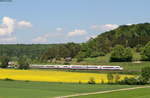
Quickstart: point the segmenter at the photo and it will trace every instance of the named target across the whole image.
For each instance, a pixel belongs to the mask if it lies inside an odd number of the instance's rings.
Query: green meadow
[[[126,88],[133,87],[135,86],[123,85],[107,85],[97,84],[93,85],[87,84],[81,84],[63,83],[57,83],[39,82],[21,81],[8,81],[0,80],[0,98],[52,98],[58,96],[63,96],[75,94],[80,93],[96,92],[99,91],[113,90],[115,89]]]
[[[150,93],[149,95],[150,91],[149,93],[150,89],[150,88],[139,88],[141,89],[137,89],[128,91],[118,91],[109,93],[101,94],[97,94],[85,96],[73,97],[71,98],[150,98]]]

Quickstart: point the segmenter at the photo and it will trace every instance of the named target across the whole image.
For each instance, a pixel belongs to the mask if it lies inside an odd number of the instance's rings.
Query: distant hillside
[[[39,58],[40,55],[44,53],[47,49],[55,45],[56,44],[49,44],[51,45],[45,44],[29,44],[31,45],[23,44],[0,44],[0,57],[2,56],[6,56],[13,57],[14,59],[19,57],[22,56],[26,56],[32,58]]]
[[[119,27],[117,29],[106,32],[103,33],[99,35],[94,39],[89,40],[87,43],[90,47],[92,50],[108,52],[110,49],[110,47],[114,47],[116,44],[120,44],[127,47],[134,47],[138,45],[138,44],[143,45],[145,45],[149,40],[150,42],[150,23],[142,23],[144,24],[140,24],[126,25],[122,25]]]

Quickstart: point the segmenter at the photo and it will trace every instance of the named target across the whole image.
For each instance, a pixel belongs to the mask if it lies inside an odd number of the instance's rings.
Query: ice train
[[[29,67],[33,68],[46,69],[72,69],[87,70],[123,70],[123,67],[118,66],[104,65],[32,65]]]

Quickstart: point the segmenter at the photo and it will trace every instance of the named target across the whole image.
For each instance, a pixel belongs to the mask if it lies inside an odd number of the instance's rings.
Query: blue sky
[[[0,2],[0,43],[10,43],[8,44],[21,43],[29,44],[36,43],[54,43],[77,42],[83,42],[87,41],[91,37],[95,37],[102,32],[111,30],[116,28],[120,25],[127,24],[127,25],[139,23],[149,22],[150,18],[150,11],[149,13],[150,8],[149,3],[150,5],[150,0],[12,0],[12,2]]]

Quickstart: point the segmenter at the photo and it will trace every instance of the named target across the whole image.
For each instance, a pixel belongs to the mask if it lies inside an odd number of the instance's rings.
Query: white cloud
[[[88,36],[87,35],[86,40],[90,40],[92,38],[96,38],[98,36],[96,35],[91,35],[93,36]]]
[[[28,27],[26,28],[30,27],[28,28],[32,27],[32,24],[30,22],[26,21],[19,21],[17,25],[20,27]]]
[[[115,29],[119,27],[119,25],[115,24],[107,24],[103,25],[93,25],[92,24],[91,29],[101,31],[107,31]]]
[[[0,42],[4,43],[2,42],[6,43],[5,42],[7,43],[8,42],[15,42],[16,41],[16,37],[2,37],[1,39],[0,37]]]
[[[26,21],[18,21],[15,19],[14,19],[6,16],[2,18],[2,23],[0,25],[0,42],[4,42],[2,43],[8,42],[12,42],[16,41],[16,37],[12,36],[12,33],[15,32],[16,29],[20,27],[32,27],[32,24],[30,22]]]
[[[74,31],[70,32],[68,32],[68,35],[69,37],[78,36],[86,35],[88,33],[84,30],[76,29]]]
[[[0,26],[0,36],[9,36],[13,33],[16,28],[21,27],[31,27],[32,25],[30,22],[26,21],[15,21],[17,20],[6,16],[4,18],[3,16],[2,23]]]
[[[41,36],[39,36],[31,41],[36,42],[42,43],[47,42],[50,35],[49,34],[45,34]]]
[[[59,27],[55,29],[57,30],[56,31],[60,32],[63,31],[63,28]]]
[[[131,23],[127,23],[129,24],[125,24],[128,26],[134,25]]]
[[[43,43],[48,42],[49,37],[50,38],[53,38],[62,36],[62,34],[58,33],[46,33],[46,34],[39,36],[33,39],[32,38],[32,42],[39,43]]]
[[[11,18],[7,17],[3,17],[2,22],[2,24],[0,26],[0,36],[11,35],[11,34],[14,30],[15,24],[15,20]]]

